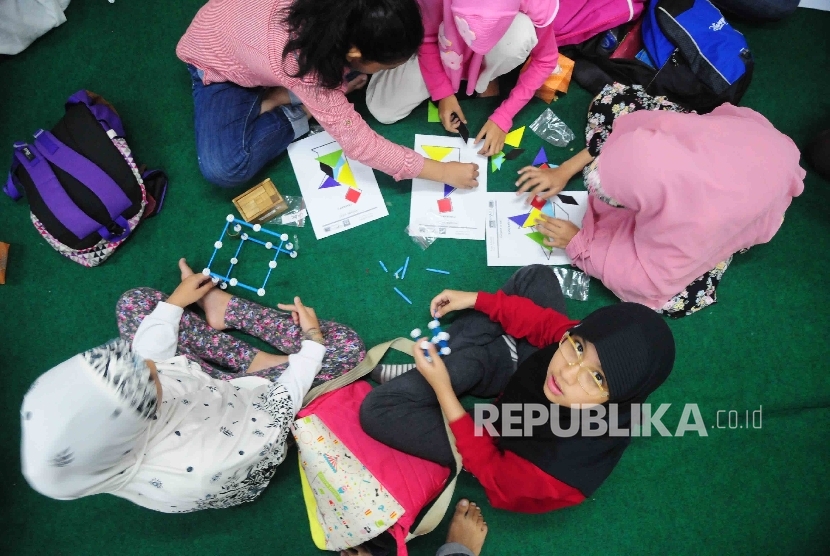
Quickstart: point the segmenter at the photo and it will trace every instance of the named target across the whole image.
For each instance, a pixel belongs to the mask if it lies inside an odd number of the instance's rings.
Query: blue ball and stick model
[[[260,224],[253,224],[240,220],[229,214],[226,218],[226,223],[219,239],[214,244],[214,251],[207,265],[202,271],[203,275],[212,277],[214,281],[218,281],[221,289],[226,289],[228,285],[233,286],[238,286],[256,293],[260,296],[265,296],[265,287],[272,272],[277,267],[277,259],[281,252],[292,258],[297,258],[297,253],[292,243],[287,242],[288,234],[279,234],[263,228]],[[270,250],[276,250],[273,258],[268,264],[268,271],[261,287],[256,288],[240,282],[230,276],[235,266],[239,261],[239,255],[244,244],[248,241],[259,244]],[[227,233],[231,237],[227,230],[233,223],[233,229],[238,235],[240,242],[234,254],[230,259],[230,265],[225,276],[214,272],[210,269],[218,252],[223,246],[222,240]],[[278,245],[270,241],[263,241],[246,233],[240,233],[243,227],[249,228],[254,232],[266,234],[278,238]]]
[[[449,333],[442,331],[439,320],[437,318],[429,322],[428,328],[432,331],[433,335],[430,342],[438,346],[438,351],[440,355],[448,355],[451,353],[451,349],[448,344],[450,337]],[[425,356],[430,359],[427,342],[423,341],[419,347],[423,350]],[[411,331],[410,336],[414,339],[420,337],[422,333],[421,329],[416,328]]]

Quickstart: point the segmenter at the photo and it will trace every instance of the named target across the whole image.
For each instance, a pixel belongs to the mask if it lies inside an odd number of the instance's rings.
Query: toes
[[[466,499],[460,499],[456,505],[455,514],[459,516],[466,514],[470,502]]]

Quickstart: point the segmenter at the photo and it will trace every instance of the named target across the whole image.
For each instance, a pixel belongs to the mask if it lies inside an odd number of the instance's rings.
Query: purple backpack
[[[94,267],[106,260],[120,244],[124,242],[142,220],[158,213],[162,207],[167,187],[167,176],[160,170],[142,171],[134,160],[126,141],[122,122],[115,109],[100,96],[82,90],[71,96],[65,106],[65,115],[51,131],[40,130],[35,133],[33,144],[15,143],[12,164],[4,192],[15,200],[21,199],[23,191],[28,198],[32,222],[38,231],[51,246],[66,257],[87,267]]]

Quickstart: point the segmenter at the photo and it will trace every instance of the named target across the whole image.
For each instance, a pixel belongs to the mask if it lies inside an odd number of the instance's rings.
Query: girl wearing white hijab
[[[119,339],[70,358],[38,378],[24,398],[22,409],[22,474],[36,491],[53,498],[67,500],[106,492],[159,512],[174,513],[233,506],[256,499],[285,457],[289,427],[326,356],[325,340],[314,311],[296,298],[294,305],[281,305],[302,329],[304,338],[298,353],[288,355],[288,367],[273,383],[264,377],[244,376],[230,380],[215,380],[202,371],[199,364],[182,356],[173,357],[177,345],[147,345],[143,338],[158,338],[159,319],[146,318],[139,329],[133,346]],[[197,274],[188,276],[158,311],[170,314],[199,300],[215,286],[207,277]],[[155,361],[145,358],[143,348],[153,352]],[[157,330],[146,335],[142,328]]]

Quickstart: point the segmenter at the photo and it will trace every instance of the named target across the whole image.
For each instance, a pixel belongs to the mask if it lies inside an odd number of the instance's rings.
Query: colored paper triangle
[[[455,149],[452,147],[426,146],[422,146],[422,148],[429,158],[436,161],[442,161],[448,154]]]
[[[455,187],[444,184],[444,197],[448,197],[456,188]]]
[[[336,187],[341,186],[341,184],[333,179],[333,178],[329,176],[328,175],[322,184],[321,183],[320,189],[327,188]]]
[[[543,163],[538,167],[541,169],[549,169],[550,167],[547,163]]]
[[[529,215],[530,214],[520,214],[522,215],[518,215],[510,217],[509,216],[509,220],[513,221],[515,223],[520,227],[524,227],[524,225]]]
[[[343,150],[337,150],[330,153],[317,157],[317,160],[322,163],[333,168],[336,166],[339,160]]]
[[[505,139],[505,143],[515,148],[519,148],[523,135],[525,129],[525,125],[521,127],[508,133]]]
[[[347,162],[344,154],[341,153],[341,156],[339,157],[337,162],[333,169],[335,175],[338,175],[343,166],[347,164]]]
[[[492,172],[500,170],[505,158],[504,152],[501,152],[491,158],[491,166]]]
[[[550,202],[546,202],[542,208],[540,209],[542,213],[546,215],[551,217],[555,217],[556,216],[555,211],[555,206]]]
[[[538,166],[544,164],[548,162],[548,159],[544,147],[541,147],[532,164],[534,166]]]
[[[428,122],[433,123],[440,123],[440,116],[438,110],[438,108],[432,101],[428,101]]]
[[[349,163],[345,162],[337,176],[337,180],[341,183],[350,187],[356,188],[357,186],[352,172]]]
[[[531,227],[536,225],[539,221],[541,219],[542,213],[539,209],[532,208],[530,213],[523,227]]]
[[[542,233],[538,232],[532,232],[525,237],[527,237],[540,245],[545,249],[550,250],[550,247],[544,244],[544,241],[546,238]]]

